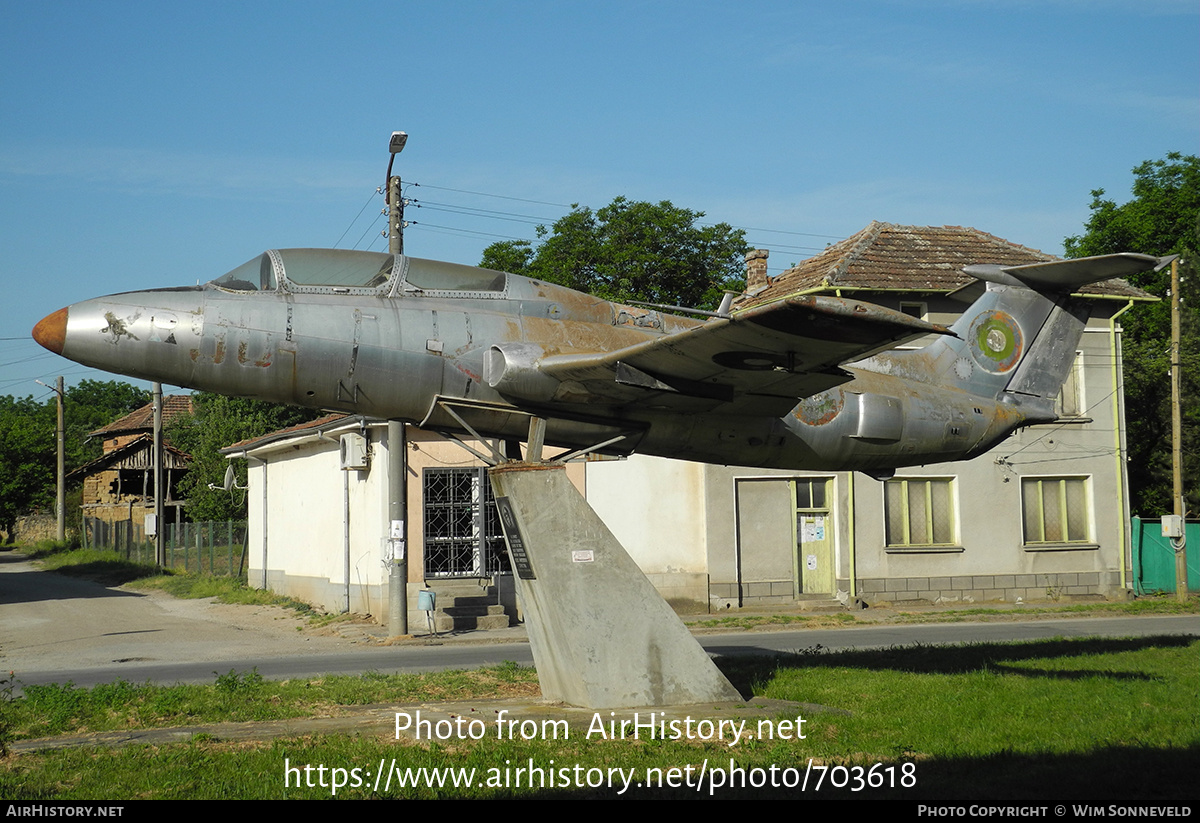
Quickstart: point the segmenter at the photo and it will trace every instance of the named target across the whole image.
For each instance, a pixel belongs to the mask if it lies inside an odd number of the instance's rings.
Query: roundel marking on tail
[[[998,310],[989,310],[978,315],[972,323],[968,335],[971,353],[976,361],[986,370],[993,373],[1003,373],[1009,371],[1020,361],[1023,350],[1023,340],[1021,330],[1015,319],[1006,312]]]

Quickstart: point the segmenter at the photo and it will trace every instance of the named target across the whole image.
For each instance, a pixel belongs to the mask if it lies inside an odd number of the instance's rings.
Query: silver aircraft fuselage
[[[1070,364],[1050,361],[1072,355],[1087,313],[1065,295],[1046,294],[992,273],[986,294],[949,330],[869,303],[811,295],[704,321],[610,302],[553,284],[484,269],[377,253],[304,249],[270,251],[206,285],[124,293],[80,302],[47,316],[33,331],[38,343],[78,363],[124,375],[225,394],[407,421],[435,430],[521,440],[533,415],[547,420],[546,442],[581,449],[620,436],[607,450],[623,453],[634,451],[712,463],[805,469],[885,471],[900,466],[977,456],[1019,426],[1053,419],[1053,400]],[[939,338],[921,350],[895,351],[895,345],[932,333]]]

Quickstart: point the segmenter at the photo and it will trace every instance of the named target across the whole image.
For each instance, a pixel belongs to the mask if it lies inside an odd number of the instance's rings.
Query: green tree
[[[1200,466],[1195,456],[1200,454],[1200,296],[1195,265],[1200,243],[1200,158],[1173,152],[1161,160],[1147,161],[1134,168],[1133,198],[1119,206],[1100,189],[1092,191],[1091,215],[1082,234],[1064,239],[1068,257],[1080,257],[1128,251],[1157,255],[1180,254],[1182,313],[1181,355],[1183,382],[1184,488],[1190,511],[1195,512],[1200,504]],[[1171,422],[1169,377],[1170,309],[1170,268],[1157,272],[1147,272],[1130,278],[1131,283],[1163,299],[1160,303],[1140,306],[1122,317],[1125,389],[1128,424],[1128,461],[1134,511],[1148,517],[1172,511],[1172,491],[1170,441]]]
[[[150,392],[121,381],[102,381],[86,379],[64,390],[64,433],[66,460],[68,471],[100,456],[103,444],[99,438],[88,438],[90,433],[144,406],[152,400]],[[54,397],[47,401],[53,405]]]
[[[549,230],[539,225],[536,249],[527,241],[507,241],[493,244],[484,251],[481,265],[552,282],[615,301],[639,300],[692,307],[716,307],[724,290],[744,287],[744,253],[749,250],[742,231],[723,223],[710,226],[696,225],[704,213],[677,207],[667,201],[655,203],[630,201],[620,196],[598,211],[576,205]]]
[[[213,520],[244,519],[246,515],[245,492],[210,489],[209,484],[221,486],[227,466],[233,465],[238,485],[246,485],[246,468],[243,461],[228,461],[218,450],[243,440],[258,437],[276,430],[309,421],[321,415],[319,411],[241,398],[228,397],[208,392],[195,392],[193,396],[193,414],[179,416],[172,420],[165,435],[172,445],[192,457],[187,475],[180,481],[179,492],[187,500],[188,514],[194,520]]]
[[[17,518],[39,508],[53,507],[55,482],[55,440],[56,418],[53,406],[37,403],[32,396],[18,399],[12,396],[2,396],[0,400],[0,528],[6,532],[8,542],[12,542]]]
[[[16,518],[40,510],[53,510],[56,480],[56,397],[52,394],[40,404],[32,396],[20,399],[10,396],[0,397],[0,526],[12,539]],[[97,439],[89,439],[89,433],[139,408],[149,401],[148,393],[129,384],[117,381],[84,380],[64,390],[64,463],[68,472],[100,455],[102,443]],[[68,517],[75,513],[68,505]]]

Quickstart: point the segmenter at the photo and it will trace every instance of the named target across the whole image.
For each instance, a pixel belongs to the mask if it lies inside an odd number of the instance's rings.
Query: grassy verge
[[[883,622],[912,624],[1027,619],[1031,617],[1173,614],[1200,614],[1200,598],[1193,594],[1182,604],[1172,595],[1146,595],[1129,602],[1108,602],[1057,604],[1049,603],[1034,605],[995,607],[984,606],[965,608],[949,607],[918,611],[899,610],[887,617]],[[870,609],[864,612],[847,612],[804,614],[733,614],[725,616],[688,620],[689,625],[695,627],[727,630],[748,629],[777,626],[802,626],[810,628],[825,628],[867,622],[880,622]]]
[[[162,590],[176,597],[188,599],[215,598],[221,603],[251,605],[277,605],[292,609],[314,620],[327,619],[308,603],[248,586],[244,577],[214,576],[182,572],[161,572],[156,566],[129,561],[114,551],[74,548],[47,540],[26,554],[46,570],[91,580],[107,586],[123,586],[139,590]]]
[[[425,699],[454,700],[486,695],[501,697],[524,697],[538,694],[536,673],[532,669],[511,663],[479,670],[400,675],[368,674],[360,676],[328,676],[315,680],[267,681],[255,671],[216,673],[213,685],[175,685],[135,684],[123,680],[83,689],[69,683],[24,686],[22,697],[8,700],[4,709],[11,740],[108,731],[247,721],[259,721],[336,715],[354,707],[376,703],[416,701]]]
[[[28,800],[69,799],[330,797],[338,780],[337,797],[614,797],[629,778],[625,796],[670,797],[874,797],[982,802],[1143,800],[1161,804],[1194,799],[1194,775],[1200,756],[1198,640],[1162,637],[1121,640],[1065,640],[827,653],[817,649],[786,657],[730,659],[721,664],[738,687],[763,697],[819,703],[847,711],[823,714],[802,706],[777,717],[774,728],[802,713],[804,739],[773,739],[754,733],[731,747],[727,740],[604,739],[575,724],[566,739],[501,740],[491,731],[479,740],[458,737],[434,742],[392,739],[392,716],[380,716],[378,734],[311,736],[255,743],[221,741],[205,735],[186,744],[43,752],[11,756],[0,764],[0,797]],[[271,685],[241,674],[207,689],[237,698],[207,710],[226,718],[231,710],[331,712],[352,702],[405,701],[451,695],[480,699],[532,688],[530,670],[507,666],[489,673],[422,675],[402,683],[378,676]],[[134,712],[136,687],[127,696],[72,722],[88,729],[99,723],[163,722],[184,709],[157,709],[152,722]],[[392,786],[374,785],[380,771],[393,777]],[[798,783],[808,772],[811,781],[803,793]],[[691,709],[694,720],[704,720],[704,710]],[[401,776],[419,785],[399,787]]]

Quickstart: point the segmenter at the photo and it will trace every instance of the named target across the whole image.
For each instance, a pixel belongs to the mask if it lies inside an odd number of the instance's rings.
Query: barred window
[[[956,544],[956,525],[953,478],[910,478],[889,480],[884,485],[886,515],[886,542],[888,547],[908,548],[952,546]]]
[[[1087,477],[1039,477],[1022,479],[1022,513],[1024,541],[1026,545],[1091,543],[1089,491]]]
[[[493,493],[485,468],[426,468],[423,473],[424,549],[425,573],[427,577],[489,577],[497,573],[510,573],[510,566]]]

